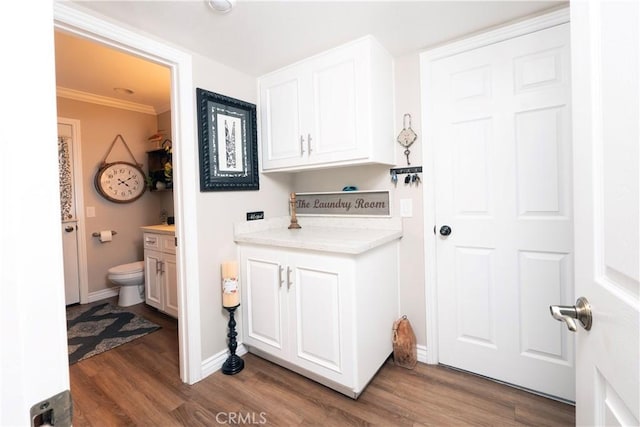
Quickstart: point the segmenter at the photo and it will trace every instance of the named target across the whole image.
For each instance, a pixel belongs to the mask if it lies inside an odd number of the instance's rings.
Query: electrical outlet
[[[95,217],[96,215],[95,211],[95,207],[91,206],[87,206],[86,209],[86,216],[89,218]]]
[[[246,213],[246,217],[247,221],[259,220],[264,219],[264,211],[257,211],[253,212],[248,212]]]

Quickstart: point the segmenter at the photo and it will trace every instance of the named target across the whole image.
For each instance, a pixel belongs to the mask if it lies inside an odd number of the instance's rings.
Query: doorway
[[[428,345],[432,351],[431,362],[446,364],[564,400],[576,400],[573,338],[549,316],[548,307],[556,299],[568,304],[573,296],[573,244],[569,34],[568,11],[563,11],[477,37],[462,48],[460,44],[423,55],[423,84],[426,92],[424,122],[430,124],[425,159],[433,165],[433,184],[425,197],[433,224],[424,228],[434,231],[430,237],[425,236],[427,273]]]
[[[80,121],[66,118],[58,118],[58,157],[60,177],[61,227],[63,246],[65,293],[65,304],[68,305],[87,301],[88,285],[84,216],[82,206],[84,205],[82,188],[83,176],[82,172],[80,132]]]
[[[55,29],[100,43],[165,66],[171,69],[171,116],[174,146],[173,153],[174,175],[173,195],[175,199],[175,217],[177,248],[178,299],[179,305],[178,334],[180,362],[180,377],[183,382],[193,384],[202,378],[200,339],[199,274],[197,251],[197,228],[196,202],[197,188],[190,184],[197,181],[196,173],[190,165],[195,164],[197,157],[197,147],[179,142],[195,140],[195,131],[192,124],[195,123],[195,112],[192,76],[192,60],[191,55],[151,39],[58,2],[54,4],[54,19]]]

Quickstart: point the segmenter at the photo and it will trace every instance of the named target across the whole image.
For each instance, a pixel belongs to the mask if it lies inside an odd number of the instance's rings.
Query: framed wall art
[[[257,141],[256,106],[243,101],[197,88],[197,105],[200,175],[200,191],[226,191],[259,190],[259,185]]]

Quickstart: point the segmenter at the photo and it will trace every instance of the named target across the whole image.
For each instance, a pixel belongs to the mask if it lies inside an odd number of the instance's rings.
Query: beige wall
[[[423,215],[423,206],[422,185],[405,185],[403,181],[405,175],[399,176],[397,186],[390,181],[389,167],[371,165],[369,166],[350,167],[295,173],[293,179],[293,191],[300,192],[323,191],[340,191],[345,185],[355,185],[360,190],[389,190],[392,203],[392,216],[400,216],[400,199],[410,199],[413,207],[413,217],[403,219],[403,237],[400,244],[400,311],[410,320],[419,345],[426,345],[425,282],[424,274]],[[419,58],[418,54],[395,59],[395,130],[397,135],[403,128],[403,115],[408,112],[412,117],[412,129],[418,134],[418,139],[410,148],[410,159],[412,167],[422,165],[421,134],[421,114],[419,68]],[[396,146],[397,167],[406,167],[406,158],[403,153],[404,148],[395,142],[389,141]]]
[[[85,219],[88,274],[88,290],[90,294],[114,286],[107,280],[107,270],[113,266],[143,259],[142,234],[139,227],[144,225],[159,224],[160,200],[157,193],[146,192],[142,197],[134,202],[122,204],[110,202],[99,195],[94,186],[94,177],[114,138],[119,134],[124,138],[138,163],[143,163],[143,170],[147,171],[146,140],[157,129],[157,120],[156,116],[63,98],[57,98],[58,117],[80,120],[80,137],[81,141],[84,207],[77,208],[95,207],[95,217]],[[107,162],[122,161],[132,162],[131,157],[119,140],[107,158]],[[102,243],[90,233],[101,230],[114,230],[118,233],[111,242]]]

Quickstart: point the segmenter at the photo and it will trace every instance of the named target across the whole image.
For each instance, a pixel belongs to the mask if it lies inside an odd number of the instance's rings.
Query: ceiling
[[[221,14],[209,8],[204,0],[144,1],[74,1],[74,7],[115,20],[131,29],[168,41],[173,45],[204,56],[256,77],[329,48],[371,33],[397,58],[546,10],[568,5],[568,1],[526,1],[522,0],[498,1],[429,1],[425,0],[403,1],[313,1],[299,0],[279,1],[239,0],[231,13]],[[169,106],[169,73],[167,69],[95,44],[69,36],[56,34],[56,69],[59,86],[150,106],[160,113]],[[115,93],[113,87],[131,88],[135,93],[128,96]]]

